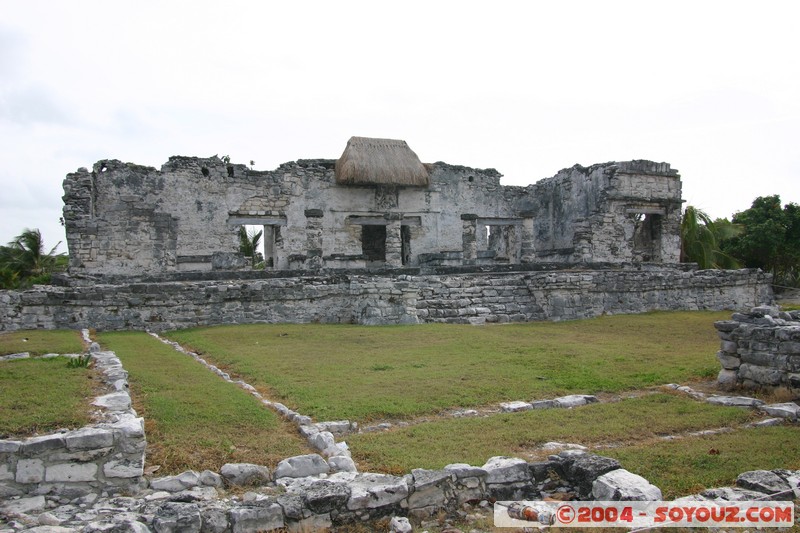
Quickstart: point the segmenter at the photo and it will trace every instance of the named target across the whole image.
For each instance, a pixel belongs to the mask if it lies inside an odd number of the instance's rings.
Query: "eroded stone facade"
[[[158,170],[109,159],[67,175],[64,184],[64,213],[72,274],[123,276],[155,275],[172,272],[250,269],[250,265],[239,253],[238,228],[244,225],[264,227],[266,269],[289,270],[349,269],[514,264],[549,262],[585,263],[678,262],[681,191],[680,175],[667,164],[639,161],[573,167],[527,187],[501,185],[499,172],[436,163],[429,166],[430,186],[337,185],[334,175],[335,160],[298,160],[265,172],[213,158],[173,157]]]

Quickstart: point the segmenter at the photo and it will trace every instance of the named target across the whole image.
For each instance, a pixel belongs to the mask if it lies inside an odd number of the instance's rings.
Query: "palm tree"
[[[251,266],[255,267],[259,254],[258,250],[263,232],[263,230],[256,231],[255,228],[248,230],[247,226],[240,226],[238,234],[240,243],[239,247],[240,253],[251,259]]]
[[[56,250],[61,242],[47,252],[39,229],[26,229],[5,247],[0,247],[0,268],[3,272],[3,284],[23,284],[36,281],[52,272],[62,254],[56,254]]]
[[[681,227],[681,262],[694,262],[702,269],[719,269],[740,268],[737,260],[722,251],[720,247],[722,241],[737,235],[742,232],[742,228],[724,219],[713,221],[705,212],[688,205],[684,212]]]

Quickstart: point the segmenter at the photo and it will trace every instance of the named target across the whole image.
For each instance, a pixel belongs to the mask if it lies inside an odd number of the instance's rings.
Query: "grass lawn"
[[[47,359],[28,359],[0,362],[0,438],[25,437],[38,433],[46,433],[65,428],[75,429],[89,423],[89,405],[93,398],[94,372],[85,368],[67,368],[64,358]],[[0,355],[27,351],[34,355],[50,353],[78,353],[82,351],[81,335],[75,331],[43,331],[35,330],[0,334]]]
[[[745,471],[756,470],[788,469],[795,470],[800,469],[800,429],[795,425],[787,424],[774,427],[742,429],[729,433],[670,441],[647,442],[614,449],[602,450],[600,454],[618,459],[625,468],[642,476],[663,490],[665,500],[698,492],[706,488],[733,485],[737,476]]]
[[[249,462],[271,466],[287,457],[310,452],[294,426],[284,421],[245,391],[220,379],[192,359],[142,332],[99,333],[98,340],[104,348],[115,351],[128,372],[134,406],[140,416],[144,417],[148,445],[147,466],[160,466],[159,475],[178,473],[188,469],[217,471],[225,462]]]
[[[483,417],[451,418],[380,432],[351,435],[347,439],[357,462],[370,468],[398,474],[417,468],[439,469],[449,463],[464,462],[479,466],[495,455],[528,456],[537,447],[549,441],[565,442],[589,445],[644,442],[655,437],[745,423],[752,417],[752,412],[744,409],[724,408],[673,395],[659,393],[612,403],[595,404],[571,409],[536,410]]]
[[[190,329],[168,333],[168,337],[203,354],[208,360],[251,383],[271,397],[319,420],[348,419],[364,422],[385,418],[408,418],[456,407],[471,407],[511,400],[532,400],[572,393],[616,392],[672,382],[714,377],[719,368],[715,355],[720,343],[712,322],[730,317],[730,312],[663,312],[640,315],[608,316],[594,319],[556,323],[544,322],[477,327],[439,324],[375,327],[339,325],[241,325]]]
[[[0,355],[24,352],[28,352],[34,355],[43,355],[49,353],[69,354],[80,353],[84,350],[80,332],[72,330],[24,330],[22,331],[7,332],[0,334]]]

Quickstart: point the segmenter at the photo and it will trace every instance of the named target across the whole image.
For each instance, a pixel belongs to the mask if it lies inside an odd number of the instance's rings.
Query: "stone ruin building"
[[[300,322],[379,324],[438,322],[481,324],[499,322],[585,318],[602,314],[679,309],[746,309],[773,301],[769,277],[757,270],[699,271],[696,266],[680,264],[681,179],[669,164],[646,161],[615,162],[562,170],[555,176],[524,187],[501,185],[501,173],[441,163],[423,164],[404,141],[352,137],[339,159],[308,159],[282,164],[274,171],[259,171],[218,158],[172,157],[159,169],[106,159],[67,175],[64,181],[64,216],[70,260],[69,273],[54,279],[55,285],[24,291],[0,291],[0,330],[29,328],[166,329],[223,323]],[[263,228],[265,265],[256,271],[240,251],[240,228]]]
[[[573,167],[527,187],[500,185],[500,173],[439,163],[423,164],[405,141],[352,137],[339,160],[312,159],[283,164],[275,171],[254,171],[244,165],[227,163],[218,158],[173,157],[158,170],[107,159],[68,175],[64,183],[64,211],[72,274],[125,276],[174,272],[244,269],[251,267],[239,253],[238,227],[262,226],[267,270],[363,269],[442,266],[511,265],[551,262],[570,263],[677,263],[679,259],[679,232],[682,200],[680,175],[666,163],[635,161]]]

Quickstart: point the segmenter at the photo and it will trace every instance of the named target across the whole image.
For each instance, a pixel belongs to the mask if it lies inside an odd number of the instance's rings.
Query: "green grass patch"
[[[216,471],[226,462],[248,462],[272,466],[286,457],[309,452],[294,427],[283,421],[251,395],[234,385],[222,380],[192,359],[142,332],[101,333],[97,338],[103,347],[115,351],[128,373],[134,404],[139,414],[145,418],[148,443],[148,466],[160,465],[159,473],[178,473],[188,469],[198,470],[209,469]]]
[[[538,410],[474,418],[448,418],[383,432],[367,433],[349,436],[348,441],[355,459],[363,469],[403,474],[414,468],[439,469],[450,463],[464,462],[480,466],[490,457],[499,455],[522,456],[547,442],[554,441],[593,445],[646,440],[661,436],[744,423],[753,415],[751,411],[738,408],[724,408],[670,394],[659,393],[612,403],[594,404],[578,408]]]
[[[24,352],[28,352],[34,355],[43,355],[49,353],[65,354],[70,353],[82,353],[83,347],[80,332],[71,330],[24,330],[22,331],[7,332],[0,334],[0,355]]]
[[[65,358],[52,358],[48,359],[29,359],[0,362],[0,438],[25,437],[38,433],[48,433],[62,428],[75,429],[90,423],[89,406],[93,397],[93,372],[87,368],[67,368]],[[56,351],[45,347],[45,352]]]
[[[800,469],[800,428],[793,425],[783,425],[775,427],[742,429],[729,433],[670,441],[661,441],[615,449],[603,450],[601,454],[618,459],[625,468],[644,477],[663,490],[664,499],[670,500],[680,496],[696,493],[704,489],[732,485],[739,474],[751,470]]]
[[[719,367],[715,356],[720,344],[712,322],[730,317],[729,312],[673,312],[601,317],[594,319],[556,323],[544,322],[481,327],[437,324],[376,327],[340,325],[244,325],[201,328],[170,332],[168,337],[204,354],[212,362],[267,392],[271,397],[319,420],[346,418],[363,422],[377,419],[411,417],[451,408],[495,404],[502,401],[543,399],[570,393],[615,392],[661,384],[715,376]]]

